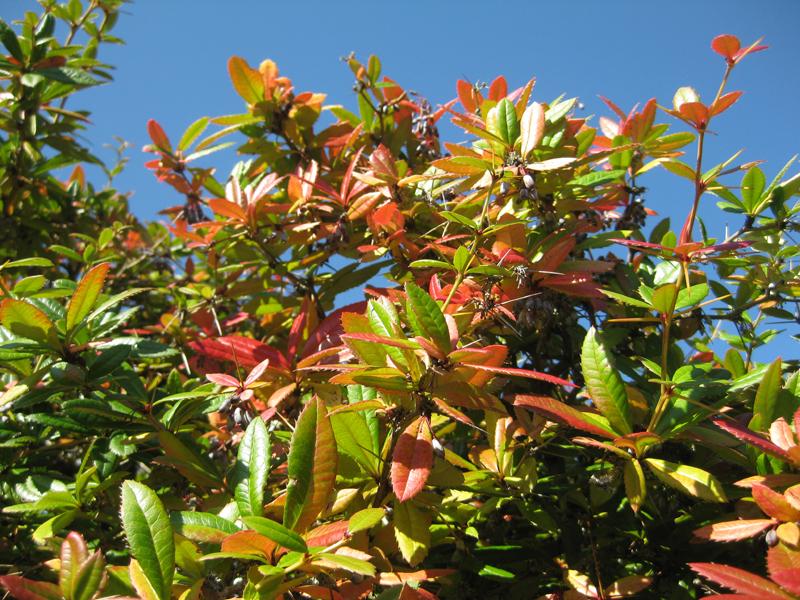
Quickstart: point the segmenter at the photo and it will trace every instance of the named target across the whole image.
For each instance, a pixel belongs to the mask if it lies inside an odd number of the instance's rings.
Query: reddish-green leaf
[[[549,419],[583,431],[611,439],[619,436],[609,429],[604,428],[591,421],[587,414],[554,399],[542,396],[524,395],[516,395],[514,399],[514,405],[530,408],[542,414]]]
[[[598,410],[606,417],[614,430],[622,434],[632,433],[629,405],[625,386],[619,374],[612,364],[611,359],[595,328],[591,327],[588,331],[583,343],[581,355],[581,365],[588,392]]]
[[[420,416],[411,423],[401,434],[395,446],[392,458],[391,473],[392,488],[399,502],[404,502],[414,497],[423,489],[431,470],[433,462],[433,455],[432,436],[429,423],[427,418]]]
[[[202,512],[182,511],[170,513],[170,521],[176,533],[194,541],[219,544],[228,536],[239,531],[239,527],[230,521],[214,514]]]
[[[66,325],[68,331],[72,329],[78,324],[90,313],[96,302],[101,292],[108,272],[110,268],[110,263],[101,263],[89,270],[84,276],[78,284],[67,306]]]
[[[284,518],[284,525],[290,529],[300,532],[305,531],[325,507],[334,485],[337,463],[337,451],[333,431],[323,401],[316,396],[305,408],[298,419],[291,441],[288,459],[288,479]]]
[[[62,600],[62,595],[58,585],[52,583],[37,581],[14,575],[0,576],[0,584],[8,591],[11,596],[17,600]]]
[[[788,462],[791,461],[789,454],[774,443],[732,421],[726,420],[722,418],[713,419],[714,424],[732,435],[738,439],[756,447],[770,455]]]
[[[38,308],[22,300],[6,298],[0,302],[0,323],[15,335],[30,339],[41,343],[56,347],[58,343],[56,336],[55,326],[46,314]]]
[[[279,523],[263,517],[250,516],[246,516],[242,519],[247,527],[268,538],[279,545],[289,550],[304,553],[309,550],[304,539],[296,533],[288,529]]]

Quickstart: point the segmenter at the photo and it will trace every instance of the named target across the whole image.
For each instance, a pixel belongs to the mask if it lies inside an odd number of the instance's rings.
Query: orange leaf
[[[751,487],[751,491],[753,498],[764,513],[773,518],[783,522],[791,522],[800,520],[800,512],[791,505],[782,494],[776,492],[764,485],[757,483]]]
[[[243,530],[232,534],[226,537],[221,544],[221,552],[228,552],[255,555],[268,560],[278,545],[266,537],[252,530]]]
[[[432,436],[428,419],[421,416],[411,423],[402,433],[394,449],[391,468],[391,479],[393,491],[400,502],[404,502],[414,497],[423,489],[432,468],[433,460]]]
[[[730,566],[713,563],[689,563],[690,568],[702,576],[736,592],[765,600],[791,600],[791,596],[781,590],[780,587],[770,581],[744,570]]]
[[[740,519],[740,520],[716,523],[700,528],[694,531],[694,535],[701,539],[713,541],[736,541],[753,537],[776,523],[771,519]]]
[[[460,79],[457,83],[457,94],[461,103],[466,111],[473,114],[477,109],[479,100],[473,86],[468,82]]]
[[[456,571],[453,569],[425,569],[411,572],[384,572],[379,575],[379,584],[383,586],[393,586],[402,585],[407,582],[415,582],[432,580],[449,575]]]
[[[66,324],[67,330],[70,330],[81,322],[89,313],[94,306],[101,292],[108,272],[110,268],[110,263],[101,263],[89,270],[84,276],[78,284],[68,304],[66,319]]]
[[[239,57],[234,56],[229,59],[228,64],[228,70],[234,87],[238,94],[249,104],[256,104],[264,99],[264,83],[261,73],[249,66],[245,60]]]
[[[711,43],[711,46],[713,50],[728,60],[733,60],[741,47],[740,41],[736,36],[729,34],[723,34],[714,38]]]

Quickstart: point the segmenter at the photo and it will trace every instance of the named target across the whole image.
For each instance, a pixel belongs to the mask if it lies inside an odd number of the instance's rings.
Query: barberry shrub
[[[353,109],[327,104],[324,93],[298,92],[270,59],[256,67],[235,56],[227,63],[232,84],[244,104],[240,114],[200,118],[176,135],[149,121],[148,168],[181,199],[161,223],[142,224],[128,212],[126,195],[113,189],[113,177],[125,164],[103,165],[111,183],[98,190],[85,175],[84,166],[101,162],[77,143],[88,113],[71,105],[75,92],[111,78],[97,56],[119,15],[119,0],[45,1],[18,24],[0,23],[0,157],[0,255],[0,469],[0,585],[18,600],[138,597],[143,599],[272,598],[702,598],[800,598],[800,382],[796,360],[769,357],[774,321],[793,327],[800,288],[795,260],[800,178],[791,174],[793,160],[768,178],[757,161],[707,164],[703,156],[715,118],[732,109],[742,92],[728,90],[741,61],[765,47],[722,34],[711,45],[721,59],[722,82],[709,101],[687,86],[662,106],[653,98],[627,113],[612,102],[596,123],[577,115],[576,98],[540,98],[533,79],[513,89],[501,75],[486,86],[457,81],[454,100],[437,107],[383,74],[379,58],[345,60],[355,80]],[[659,207],[646,202],[647,174],[657,168],[689,181],[683,222],[655,221]],[[714,202],[741,226],[721,237],[702,225]],[[242,159],[228,175],[208,167],[213,152],[233,145]],[[443,118],[451,121],[469,141],[448,143],[438,133]]]

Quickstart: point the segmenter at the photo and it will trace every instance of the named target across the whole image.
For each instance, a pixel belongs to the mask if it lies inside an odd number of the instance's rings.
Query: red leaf
[[[172,150],[170,142],[163,129],[155,120],[150,119],[147,124],[148,133],[155,146],[160,150],[167,152],[171,152]]]
[[[774,581],[787,590],[795,594],[800,594],[800,568],[787,569],[777,570],[771,573],[771,576]]]
[[[765,514],[773,518],[783,522],[792,522],[800,520],[800,512],[792,506],[783,495],[762,484],[757,483],[752,485],[751,492],[754,500]]]
[[[698,128],[701,129],[707,125],[709,118],[709,109],[703,104],[699,102],[686,102],[681,104],[678,110],[681,116],[690,121]]]
[[[733,61],[741,47],[740,41],[736,36],[729,34],[723,34],[714,38],[711,43],[712,49],[729,61]]]
[[[739,91],[735,91],[723,95],[713,103],[709,109],[710,115],[713,116],[720,114],[726,110],[736,102],[742,96],[743,92]]]
[[[285,356],[278,350],[260,341],[247,337],[235,335],[231,335],[191,342],[189,346],[197,353],[212,359],[236,362],[241,366],[251,369],[266,359],[270,360],[272,365],[289,371],[290,366]]]
[[[775,573],[779,571],[791,569],[793,570],[800,569],[800,552],[792,549],[783,544],[779,544],[768,549],[767,554],[767,564],[768,570],[771,576]]]
[[[497,102],[506,97],[508,93],[506,79],[501,75],[494,79],[490,85],[488,95],[490,100]]]
[[[762,600],[791,600],[791,596],[782,591],[779,586],[766,579],[744,570],[735,567],[713,563],[689,563],[690,568],[702,576],[723,586],[742,594],[749,594]]]
[[[343,332],[341,319],[344,312],[359,313],[363,313],[367,305],[366,301],[362,301],[341,308],[329,314],[316,328],[309,336],[308,340],[305,342],[302,353],[303,358],[307,357],[316,352],[332,347],[338,346],[342,343],[340,337]]]
[[[771,519],[747,519],[717,523],[700,528],[694,531],[694,535],[701,539],[712,541],[736,541],[753,537],[757,535],[769,527],[775,524],[775,521]]]
[[[423,488],[428,478],[433,462],[433,454],[432,437],[429,422],[425,417],[419,417],[406,428],[401,435],[394,449],[391,468],[391,479],[393,491],[400,502],[404,502],[416,496]]]
[[[615,439],[617,434],[589,421],[581,411],[549,397],[526,395],[515,395],[514,400],[515,406],[521,406],[532,409],[542,414],[549,419],[592,434],[611,439]]]

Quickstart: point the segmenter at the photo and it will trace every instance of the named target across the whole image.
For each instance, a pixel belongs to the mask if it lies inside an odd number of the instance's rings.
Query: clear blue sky
[[[716,134],[708,143],[709,165],[744,147],[743,160],[764,159],[768,179],[800,148],[800,79],[796,76],[800,59],[800,2],[796,0],[674,0],[667,2],[620,0],[474,2],[470,1],[367,1],[139,0],[127,6],[116,31],[127,45],[107,48],[101,57],[117,67],[114,84],[84,92],[74,103],[91,110],[94,125],[87,138],[97,152],[116,135],[131,142],[129,166],[117,181],[117,188],[134,191],[130,206],[142,218],[153,218],[158,210],[181,201],[168,186],[159,185],[144,167],[145,121],[155,117],[174,138],[197,117],[242,112],[242,104],[230,86],[226,69],[227,58],[235,53],[254,63],[271,57],[300,90],[327,92],[329,102],[354,107],[351,73],[338,59],[352,51],[365,59],[371,52],[380,56],[386,73],[405,86],[425,95],[435,104],[454,98],[457,78],[486,81],[504,73],[512,89],[536,75],[534,98],[547,101],[562,93],[581,98],[587,115],[610,114],[596,96],[607,95],[625,109],[654,96],[666,106],[679,86],[693,85],[706,100],[714,95],[724,67],[723,60],[710,50],[710,40],[719,33],[733,33],[746,44],[763,35],[769,50],[748,57],[736,70],[729,89],[745,89],[745,96],[713,125]],[[657,172],[645,179],[648,206],[681,221],[692,196],[688,182]],[[33,0],[0,0],[0,15],[10,20],[35,7]],[[723,234],[727,216],[713,209],[704,211],[713,234]],[[236,157],[213,155],[204,164],[217,165],[222,179]],[[455,140],[461,139],[453,129],[444,129]],[[672,118],[659,114],[659,121],[669,122]]]

